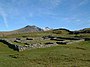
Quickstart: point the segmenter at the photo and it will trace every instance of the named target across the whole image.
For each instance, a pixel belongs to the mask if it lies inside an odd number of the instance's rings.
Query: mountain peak
[[[22,32],[39,32],[44,30],[34,25],[30,26],[32,25],[28,25],[23,28],[17,30],[17,31]]]
[[[26,27],[25,25],[25,29],[27,27],[38,27],[34,25],[28,25]]]

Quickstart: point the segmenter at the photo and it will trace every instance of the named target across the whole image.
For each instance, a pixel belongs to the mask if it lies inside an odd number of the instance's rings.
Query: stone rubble
[[[23,46],[15,44],[13,44],[10,40],[4,39],[0,39],[0,42],[2,42],[7,45],[8,45],[8,47],[14,50],[21,51],[25,51],[23,50],[29,49],[27,50],[38,48],[44,48],[54,46],[56,46],[60,44],[70,44],[78,42],[85,41],[85,39],[75,39],[74,37],[74,41],[69,42],[63,41],[65,40],[58,41],[54,43],[50,42],[48,42],[44,44],[39,43],[38,45],[37,43],[35,44],[24,43],[26,44]],[[20,42],[20,39],[17,38],[15,41],[18,42]],[[70,38],[65,38],[68,39]],[[56,41],[56,38],[55,39]],[[71,38],[70,39],[71,41]]]

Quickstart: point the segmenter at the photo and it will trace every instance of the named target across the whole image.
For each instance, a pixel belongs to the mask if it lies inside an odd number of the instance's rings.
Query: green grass
[[[39,48],[30,50],[26,50],[21,52],[14,51],[13,49],[8,48],[8,46],[2,43],[0,43],[0,67],[90,67],[90,41],[86,41],[84,42],[76,43],[68,45],[60,45],[52,47],[46,48]],[[56,36],[67,37],[73,37],[76,35],[62,34],[56,34],[51,32],[53,31],[49,31],[45,32],[41,32],[29,33],[18,34],[14,34],[6,36],[3,37],[6,38],[22,38],[23,36],[37,38],[35,37],[40,37],[50,35]],[[47,40],[41,40],[37,39],[37,40],[30,41],[30,43],[40,43],[53,42],[55,41]],[[90,37],[90,34],[79,34],[78,36],[86,37]],[[23,45],[25,44],[18,43],[14,43],[17,44]]]
[[[52,31],[46,31],[42,32],[36,32],[24,33],[12,34],[3,36],[2,39],[3,37],[6,38],[16,38],[17,37],[22,38],[23,36],[30,37],[39,37],[51,35],[56,36],[69,36],[67,32],[66,34],[66,31],[63,31],[63,33],[57,34]]]
[[[9,53],[14,52],[12,48],[11,50],[7,45],[0,42],[0,54],[1,52],[0,56],[2,53],[8,53],[11,52]]]
[[[90,67],[90,42],[88,41],[85,42],[77,43],[69,45],[62,45],[46,48],[40,48],[36,49],[28,50],[22,52],[18,52],[14,51],[13,50],[8,48],[5,44],[1,43],[0,44],[0,67]]]

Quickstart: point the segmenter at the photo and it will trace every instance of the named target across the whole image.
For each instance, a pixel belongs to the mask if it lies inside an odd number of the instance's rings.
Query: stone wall
[[[85,39],[78,39],[80,40],[76,40],[72,42],[68,42],[67,44],[70,44],[80,42],[85,41]]]
[[[14,44],[6,39],[0,39],[0,42],[2,42],[7,45],[8,45],[8,47],[14,50],[20,51],[19,50],[19,49],[21,46]]]
[[[80,38],[70,37],[71,38],[67,37],[56,37],[59,39],[70,40],[80,40]]]
[[[90,38],[85,38],[84,37],[85,41],[90,41]]]
[[[85,39],[75,39],[74,41],[70,42],[60,42],[56,43],[58,42],[54,43],[49,43],[51,42],[44,44],[30,44],[22,46],[15,44],[14,44],[8,40],[6,39],[0,39],[0,42],[2,42],[7,45],[8,45],[8,47],[14,50],[21,51],[25,51],[23,50],[30,49],[28,50],[38,48],[44,48],[53,46],[60,45],[57,43],[66,44],[70,44],[78,42],[85,41]]]
[[[14,44],[6,39],[0,39],[0,42],[2,42],[7,45],[8,45],[8,47],[14,50],[21,51],[23,51],[27,49],[42,48],[53,46],[58,45],[55,43],[46,45],[38,44],[31,44],[22,46]]]

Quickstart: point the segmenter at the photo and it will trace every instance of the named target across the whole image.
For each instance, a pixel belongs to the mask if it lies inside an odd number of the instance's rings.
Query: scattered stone
[[[51,42],[48,42],[44,44],[47,44],[45,45],[51,44],[55,44]]]
[[[60,41],[57,41],[55,44],[54,42],[48,42],[44,44],[43,43],[39,43],[38,44],[36,43],[36,44],[29,44],[27,41],[27,40],[16,39],[14,42],[17,42],[20,43],[21,41],[26,41],[24,42],[25,45],[24,46],[21,46],[16,44],[14,44],[10,41],[6,39],[0,39],[0,42],[2,42],[5,43],[6,45],[8,45],[9,48],[13,49],[18,51],[23,51],[27,49],[34,49],[34,48],[46,48],[46,47],[55,46],[59,44],[72,44],[72,43],[76,43],[76,42],[82,42],[82,41],[85,41],[85,39],[76,38],[73,41],[70,40],[70,41],[68,41],[66,39],[69,39],[69,38],[66,38],[65,40],[61,38],[61,39],[59,38],[58,39],[60,39]],[[51,39],[56,39],[57,40],[57,38],[54,37],[55,38],[51,37]],[[29,40],[33,40],[31,38]],[[50,36],[48,38],[50,38]],[[70,39],[71,39],[71,38]]]
[[[22,40],[20,38],[16,38],[16,40]]]
[[[34,40],[31,38],[26,38],[26,40]]]
[[[20,43],[20,40],[15,40],[14,42]]]
[[[59,42],[55,42],[58,44],[67,44],[69,42],[61,41]]]
[[[25,43],[23,44],[30,45],[29,43]]]

